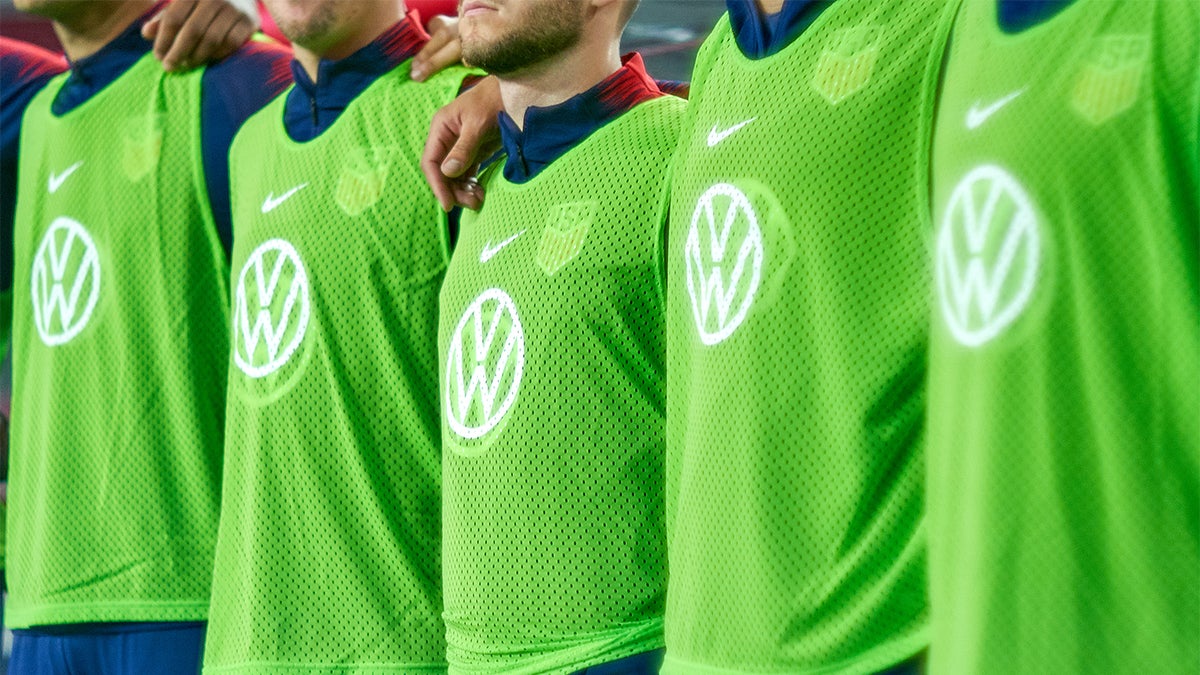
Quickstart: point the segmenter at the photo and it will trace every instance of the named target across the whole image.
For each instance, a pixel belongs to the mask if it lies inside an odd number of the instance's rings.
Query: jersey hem
[[[761,675],[765,673],[776,675],[869,675],[901,664],[928,649],[930,642],[929,629],[924,629],[910,637],[877,647],[856,657],[834,664],[805,669],[790,667],[766,668],[727,667],[693,662],[672,655],[669,646],[659,675]]]
[[[478,655],[475,663],[463,664],[452,657],[448,671],[450,675],[564,675],[595,666],[612,662],[639,654],[664,648],[663,622],[660,618],[640,624],[616,636],[601,634],[591,641],[566,647],[539,652],[522,650],[515,653],[532,654],[516,660],[498,658],[484,662],[490,655]]]
[[[446,663],[368,663],[347,665],[328,663],[247,662],[239,664],[218,666],[203,666],[202,674],[235,673],[251,675],[259,673],[285,673],[308,672],[335,673],[354,673],[360,675],[367,675],[375,673],[419,673],[426,674],[447,672]]]
[[[172,602],[113,602],[60,605],[36,605],[23,607],[12,602],[11,598],[5,613],[6,626],[12,629],[24,629],[38,626],[85,623],[148,622],[179,622],[208,621],[208,601]]]

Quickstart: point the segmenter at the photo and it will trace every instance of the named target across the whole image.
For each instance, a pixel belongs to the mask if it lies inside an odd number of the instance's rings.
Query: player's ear
[[[608,10],[612,8],[616,8],[621,6],[628,0],[584,0],[593,11]]]
[[[619,31],[623,31],[640,2],[640,0],[586,0],[590,5],[592,10],[596,12],[606,11],[613,13],[616,24]]]

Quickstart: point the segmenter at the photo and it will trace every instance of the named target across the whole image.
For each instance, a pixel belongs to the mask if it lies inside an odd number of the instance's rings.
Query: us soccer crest
[[[351,154],[340,175],[335,193],[335,201],[342,210],[351,217],[356,217],[374,205],[382,195],[387,183],[390,167],[387,151],[380,148],[357,148]]]
[[[163,136],[161,116],[157,115],[134,116],[126,120],[123,131],[122,171],[130,181],[137,182],[149,174],[157,165],[160,159]]]
[[[1072,91],[1071,104],[1075,111],[1092,125],[1100,125],[1128,109],[1136,102],[1149,50],[1147,39],[1143,36],[1107,36],[1095,40],[1091,57],[1085,63]]]
[[[553,276],[580,253],[597,209],[597,201],[558,205],[551,212],[550,223],[543,232],[535,262],[548,275]]]
[[[859,91],[870,81],[880,51],[881,29],[875,26],[862,26],[839,31],[833,36],[820,57],[811,83],[812,87],[833,104],[837,104]]]

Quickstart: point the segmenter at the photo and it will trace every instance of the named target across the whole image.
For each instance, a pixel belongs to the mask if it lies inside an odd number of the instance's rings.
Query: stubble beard
[[[293,22],[289,21],[277,22],[279,29],[291,42],[301,46],[306,46],[322,40],[334,29],[336,22],[336,16],[335,7],[329,4],[323,4],[313,15],[303,22]]]
[[[532,16],[521,22],[518,28],[490,43],[482,43],[476,40],[464,39],[462,45],[464,61],[491,74],[503,76],[531,67],[548,60],[574,46],[580,41],[584,24],[582,15],[575,3],[556,0],[535,11]]]

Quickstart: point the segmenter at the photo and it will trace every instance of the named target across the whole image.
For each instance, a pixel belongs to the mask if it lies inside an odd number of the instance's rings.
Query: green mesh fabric
[[[15,242],[12,433],[9,503],[8,579],[11,586],[6,618],[12,627],[60,623],[201,620],[207,615],[213,547],[217,526],[228,326],[228,267],[211,218],[199,156],[200,72],[166,76],[150,54],[96,96],[62,117],[52,115],[49,105],[67,77],[60,76],[35,97],[24,115]]]
[[[955,2],[840,0],[827,9],[792,44],[773,56],[753,61],[742,54],[724,17],[698,54],[689,113],[673,178],[667,268],[667,510],[671,576],[666,615],[667,659],[663,673],[867,673],[900,663],[928,645],[923,505],[925,362],[930,307],[925,184],[932,87]]]
[[[1048,21],[1015,35],[1004,34],[996,24],[994,2],[966,3],[955,27],[940,101],[933,160],[935,310],[930,363],[929,483],[930,569],[934,630],[930,669],[936,673],[1195,673],[1200,666],[1200,175],[1200,7],[1192,1],[1130,2],[1079,0]]]
[[[659,276],[667,162],[676,142],[685,102],[668,96],[640,104],[600,129],[525,184],[513,185],[496,170],[486,183],[488,198],[480,214],[464,213],[462,237],[446,277],[441,299],[440,348],[442,368],[444,461],[445,613],[451,673],[565,673],[661,647],[666,576],[663,513],[664,410],[663,315]]]
[[[452,68],[419,85],[409,79],[410,60],[380,78],[356,98],[329,129],[307,143],[292,142],[283,127],[285,94],[249,120],[238,134],[231,152],[234,216],[232,341],[223,510],[217,546],[212,609],[205,655],[205,673],[380,673],[445,671],[440,559],[440,439],[437,391],[437,301],[448,257],[447,221],[417,168],[432,115],[455,96],[467,71]]]

